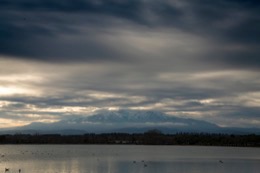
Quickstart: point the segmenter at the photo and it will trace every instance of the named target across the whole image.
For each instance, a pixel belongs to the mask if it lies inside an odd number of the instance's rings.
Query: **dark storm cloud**
[[[0,2],[1,15],[0,30],[1,43],[0,44],[0,54],[36,60],[64,62],[83,61],[101,61],[105,60],[110,61],[129,60],[131,56],[118,48],[115,42],[111,43],[101,34],[122,28],[126,25],[137,27],[137,31],[139,30],[137,26],[143,26],[149,29],[153,29],[160,27],[172,29],[177,29],[206,38],[221,45],[229,46],[235,44],[241,47],[248,46],[248,51],[240,50],[227,51],[219,50],[212,50],[207,56],[201,58],[208,60],[213,58],[219,63],[225,63],[231,66],[242,66],[259,68],[260,63],[258,59],[259,51],[259,35],[260,31],[259,2],[254,0],[245,1],[233,0],[227,0],[213,1],[205,0],[193,1],[189,0],[183,1],[158,1],[126,0],[122,1],[110,0],[99,0],[95,1],[77,0],[73,1],[69,0],[60,1],[56,0],[26,0],[20,1],[18,0],[10,1],[5,0]],[[138,54],[139,58],[145,55]],[[116,22],[118,20],[124,23]]]
[[[220,110],[217,116],[216,116],[220,125],[223,124],[226,126],[233,126],[250,127],[254,127],[258,128],[259,127],[260,113],[259,115],[260,109],[257,107],[252,107],[234,106],[229,106],[231,107],[226,106],[225,110],[224,108],[220,109]]]
[[[88,36],[87,40],[75,39],[69,39],[71,40],[61,38],[53,31],[47,27],[43,26],[39,26],[32,24],[24,24],[28,26],[16,26],[12,23],[2,23],[0,31],[1,40],[0,47],[0,51],[2,55],[8,55],[20,57],[26,59],[60,62],[67,61],[72,61],[73,57],[77,60],[83,59],[90,60],[94,60],[98,61],[104,59],[113,59],[117,60],[121,58],[117,54],[117,53],[112,50],[109,50],[109,46],[105,45],[99,40],[94,39],[92,36]],[[67,30],[60,30],[61,34]]]
[[[260,108],[258,107],[234,107],[230,112],[222,113],[225,115],[221,115],[224,117],[229,118],[237,118],[254,119],[259,119],[260,117]]]
[[[37,0],[35,1],[29,0],[23,1],[1,1],[0,4],[1,11],[0,36],[1,38],[0,53],[4,55],[8,55],[38,60],[49,61],[61,61],[88,60],[96,60],[113,59],[117,60],[121,57],[112,48],[104,44],[104,40],[95,37],[100,33],[91,32],[80,35],[78,29],[74,29],[86,23],[101,24],[109,20],[109,16],[119,16],[123,18],[136,21],[141,19],[138,12],[142,1],[127,1],[119,2],[110,0],[97,2],[98,1],[89,1],[79,0],[75,1],[67,0],[63,1],[43,0]],[[77,22],[78,18],[77,14],[80,14],[82,19]],[[71,38],[69,39],[64,38],[63,35],[67,35]],[[95,30],[95,26],[86,26],[89,27]]]
[[[201,22],[202,26],[202,32],[205,32],[207,36],[212,37],[218,36],[212,40],[219,41],[224,45],[222,46],[231,47],[234,45],[238,47],[238,48],[231,50],[223,50],[220,52],[215,51],[211,52],[213,58],[205,57],[203,58],[208,59],[215,59],[221,63],[231,65],[239,68],[244,67],[250,67],[260,69],[259,51],[260,45],[260,17],[259,13],[260,9],[260,2],[256,0],[243,1],[237,0],[226,0],[210,2],[210,4],[208,0],[200,0],[201,4],[193,1],[192,5],[195,12],[194,13],[196,16],[197,22]]]
[[[225,65],[226,63],[228,64],[232,64],[232,66],[239,68],[250,68],[258,70],[260,70],[260,64],[259,60],[260,50],[258,47],[257,50],[252,50],[233,52],[226,52],[223,56],[223,53],[219,55],[216,57],[216,61],[221,64]],[[219,61],[220,59],[220,63]]]
[[[113,0],[96,0],[92,1],[82,0],[73,0],[75,1],[67,0],[62,1],[56,0],[28,0],[18,1],[20,0],[6,1],[4,0],[0,2],[0,4],[2,9],[12,10],[12,9],[16,10],[27,11],[43,11],[66,12],[70,12],[75,13],[73,12],[96,13],[106,14],[120,16],[127,18],[133,18],[137,15],[136,11],[138,11],[142,5],[142,1],[136,0],[130,0],[132,1],[125,0],[121,1]],[[138,17],[137,20],[139,20]]]

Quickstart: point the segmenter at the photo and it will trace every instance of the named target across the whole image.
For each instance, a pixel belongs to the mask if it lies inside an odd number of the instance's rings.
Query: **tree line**
[[[168,134],[164,134],[157,130],[151,130],[144,133],[137,133],[133,134],[125,133],[110,133],[96,134],[92,133],[81,135],[71,135],[49,134],[24,134],[4,135],[0,135],[0,144],[123,144],[146,145],[192,145],[215,146],[228,146],[251,147],[260,147],[260,135],[253,134],[243,135],[218,134],[198,133],[184,133]]]

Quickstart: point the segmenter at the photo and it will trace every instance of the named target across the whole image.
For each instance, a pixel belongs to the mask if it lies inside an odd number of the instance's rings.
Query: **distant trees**
[[[256,147],[260,147],[260,135],[251,134],[249,135],[238,135],[218,134],[196,133],[186,133],[168,134],[164,134],[158,130],[154,129],[143,133],[130,134],[126,133],[117,133],[95,134],[91,133],[83,135],[71,135],[49,134],[43,135],[37,134],[33,135],[27,134],[5,135],[0,135],[0,144],[117,144],[156,145],[193,145],[216,146],[233,146]]]

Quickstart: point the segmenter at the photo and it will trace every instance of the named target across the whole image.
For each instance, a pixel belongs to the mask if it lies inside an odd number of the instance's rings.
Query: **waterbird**
[[[20,172],[18,173],[21,173],[21,169],[17,170]]]
[[[9,170],[9,168],[5,168],[5,172],[8,172]]]
[[[219,163],[223,163],[223,161],[221,160],[219,160]]]

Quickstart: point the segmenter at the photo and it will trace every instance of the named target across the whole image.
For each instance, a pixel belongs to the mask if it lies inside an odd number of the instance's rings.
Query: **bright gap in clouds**
[[[21,88],[12,86],[8,86],[6,87],[0,86],[0,97],[1,95],[3,96],[12,95],[19,94],[23,94],[23,95],[35,93],[35,92],[25,88]]]
[[[9,128],[23,126],[29,124],[24,122],[24,121],[9,119],[0,118],[0,127],[3,128]]]

